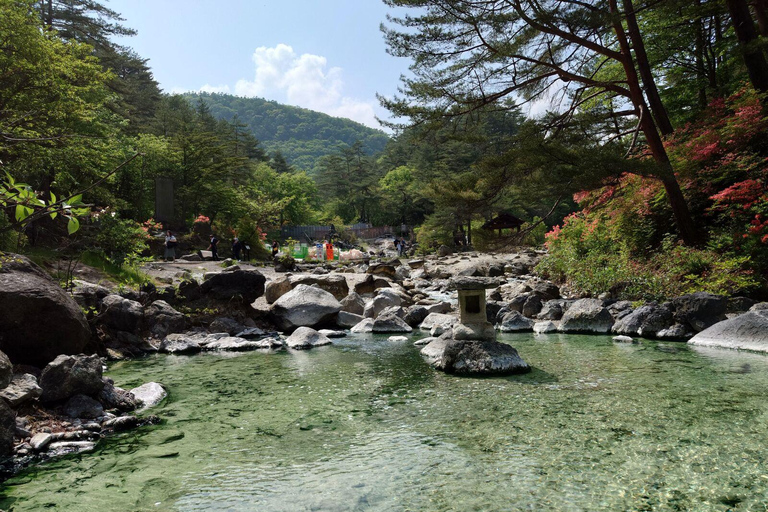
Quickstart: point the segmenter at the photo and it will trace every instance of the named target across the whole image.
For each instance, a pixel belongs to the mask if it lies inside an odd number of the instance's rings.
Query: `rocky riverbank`
[[[616,341],[632,341],[637,337],[684,341],[768,352],[764,326],[768,318],[768,304],[701,293],[680,297],[666,303],[635,304],[606,297],[576,297],[531,273],[544,253],[527,250],[516,253],[495,255],[467,253],[406,260],[390,256],[357,263],[298,265],[290,273],[233,262],[225,266],[212,262],[151,263],[145,270],[163,286],[150,285],[138,290],[123,290],[79,279],[69,294],[32,263],[18,255],[4,255],[0,270],[0,346],[0,392],[0,446],[4,456],[14,455],[9,467],[52,456],[93,448],[93,443],[110,432],[158,421],[156,417],[135,416],[135,412],[162,399],[165,390],[157,382],[129,391],[118,388],[102,374],[105,362],[156,353],[189,354],[206,351],[303,350],[331,343],[348,332],[389,334],[393,343],[416,331],[425,336],[416,341],[427,363],[442,371],[468,374],[521,373],[530,369],[513,347],[493,341],[493,331],[508,332],[617,334]],[[461,324],[455,289],[487,289],[484,318],[480,324]]]

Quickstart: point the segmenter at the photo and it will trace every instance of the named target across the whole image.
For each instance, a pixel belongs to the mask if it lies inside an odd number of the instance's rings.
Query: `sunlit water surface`
[[[149,381],[162,382],[171,396],[153,411],[165,420],[162,424],[102,440],[95,452],[72,456],[33,467],[6,482],[0,490],[0,509],[18,511],[56,510],[93,511],[169,510],[174,511],[399,511],[766,510],[768,492],[768,357],[731,351],[690,349],[683,344],[645,342],[641,345],[613,344],[608,336],[510,335],[502,339],[513,344],[534,369],[529,375],[501,378],[458,378],[429,369],[411,342],[396,343],[368,335],[338,340],[334,345],[305,352],[249,353],[221,355],[163,356],[114,364],[107,373],[125,389]]]

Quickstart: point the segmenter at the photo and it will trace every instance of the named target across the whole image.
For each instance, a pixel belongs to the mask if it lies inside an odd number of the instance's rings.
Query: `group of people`
[[[164,257],[165,261],[174,261],[175,257],[175,250],[178,245],[178,240],[169,229],[166,233],[164,244]],[[235,236],[231,247],[234,260],[240,260],[242,254],[246,259],[250,259],[250,246]],[[212,260],[219,261],[218,249],[219,239],[211,233],[207,250],[211,252]],[[277,251],[273,250],[273,254]]]
[[[407,249],[407,244],[405,239],[403,239],[395,238],[394,242],[394,246],[398,254],[398,256],[400,256],[404,255]]]

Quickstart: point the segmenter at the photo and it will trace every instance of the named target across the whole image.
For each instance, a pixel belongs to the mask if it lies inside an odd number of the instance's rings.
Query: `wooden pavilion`
[[[499,236],[501,236],[504,229],[515,229],[519,232],[521,227],[524,223],[524,221],[509,213],[503,212],[492,219],[485,223],[481,228],[485,230],[499,230]]]

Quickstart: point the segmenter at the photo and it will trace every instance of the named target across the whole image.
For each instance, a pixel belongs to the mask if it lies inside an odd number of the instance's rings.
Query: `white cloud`
[[[206,84],[200,88],[198,92],[217,93],[230,93],[230,87],[227,85],[222,85],[214,86]]]
[[[253,81],[240,79],[234,87],[234,94],[249,97],[258,96],[326,113],[335,116],[348,118],[372,127],[379,127],[374,114],[374,100],[364,101],[343,95],[344,85],[341,68],[335,67],[329,68],[326,57],[310,54],[297,55],[291,46],[279,44],[273,48],[261,47],[257,48],[252,57],[255,67],[255,73]]]

